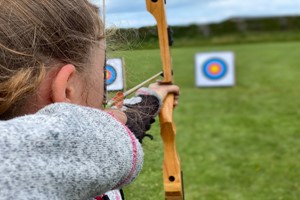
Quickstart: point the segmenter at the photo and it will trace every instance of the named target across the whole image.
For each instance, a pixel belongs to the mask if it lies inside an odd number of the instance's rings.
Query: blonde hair
[[[0,119],[6,119],[15,116],[18,111],[20,105],[30,96],[34,94],[40,83],[44,78],[48,68],[66,63],[70,63],[77,67],[77,71],[83,71],[89,62],[88,59],[93,45],[104,38],[104,27],[99,15],[99,9],[86,0],[57,0],[53,1],[43,0],[0,0]]]

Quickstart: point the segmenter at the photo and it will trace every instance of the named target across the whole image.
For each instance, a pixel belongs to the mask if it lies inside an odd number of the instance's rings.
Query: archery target
[[[197,53],[195,57],[195,70],[196,86],[203,87],[233,86],[235,83],[234,60],[234,54],[231,52],[211,52],[209,53]]]
[[[213,58],[206,61],[203,66],[203,72],[205,76],[209,79],[216,80],[220,79],[224,77],[227,71],[227,67],[226,63],[222,60],[218,58]]]
[[[123,91],[125,88],[125,81],[124,68],[125,68],[123,59],[121,58],[111,58],[106,60],[106,79],[107,91]]]
[[[110,65],[106,65],[106,85],[110,85],[116,81],[117,75],[116,69],[112,66]]]

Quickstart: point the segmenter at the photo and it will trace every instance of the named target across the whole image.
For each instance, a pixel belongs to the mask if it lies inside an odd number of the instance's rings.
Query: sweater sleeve
[[[141,146],[129,129],[105,112],[95,109],[69,104],[59,103],[50,105],[39,111],[38,113],[0,122],[0,171],[1,175],[0,184],[0,197],[4,199],[50,199],[71,200],[88,199],[104,193],[110,190],[119,188],[131,182],[137,175],[142,168],[143,160],[143,152]]]

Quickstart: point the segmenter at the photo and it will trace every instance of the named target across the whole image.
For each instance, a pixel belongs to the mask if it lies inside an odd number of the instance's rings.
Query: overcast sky
[[[207,23],[223,21],[231,17],[273,16],[290,15],[300,15],[300,0],[167,0],[166,8],[167,10],[167,20],[169,25],[185,25],[193,23],[203,24]],[[107,26],[128,27],[139,27],[153,25],[155,24],[154,18],[146,11],[145,0],[106,0],[106,22]],[[100,6],[102,4],[102,0],[91,0]]]

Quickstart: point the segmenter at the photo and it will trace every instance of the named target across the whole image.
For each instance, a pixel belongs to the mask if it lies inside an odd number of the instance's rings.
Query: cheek
[[[104,76],[103,71],[100,66],[99,69],[94,71],[96,73],[91,74],[91,75],[88,80],[89,81],[88,98],[88,106],[98,108],[102,108],[103,97],[104,91]]]

